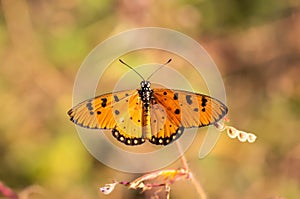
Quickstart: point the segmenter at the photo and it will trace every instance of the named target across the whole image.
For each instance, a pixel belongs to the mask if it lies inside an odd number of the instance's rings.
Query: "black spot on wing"
[[[70,109],[67,113],[70,117],[72,115],[73,111],[73,109]],[[71,118],[72,118],[73,117],[71,117]]]
[[[178,100],[178,93],[174,93],[173,99],[176,100]]]
[[[102,103],[101,104],[102,107],[106,107],[107,103],[107,98],[101,98]]]
[[[203,95],[202,100],[201,106],[204,107],[205,107],[208,100],[207,100]]]
[[[119,102],[119,100],[118,96],[114,95],[114,98],[115,102]]]
[[[92,103],[90,102],[86,104],[86,107],[89,109],[87,110],[91,110],[89,111],[93,110]]]
[[[178,109],[177,109],[173,112],[176,114],[180,114],[180,110]]]
[[[192,96],[190,95],[186,95],[186,100],[189,105],[191,105],[193,103],[191,99]]]

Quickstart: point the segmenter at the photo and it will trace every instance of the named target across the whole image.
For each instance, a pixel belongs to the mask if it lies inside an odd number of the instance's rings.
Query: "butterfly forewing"
[[[135,91],[121,91],[123,92],[111,93],[107,94],[96,97],[85,101],[72,108],[68,113],[70,117],[71,121],[72,121],[76,124],[86,128],[99,129],[108,129],[116,127],[116,121],[114,120],[112,107],[114,103],[117,103],[124,100],[130,96]]]
[[[179,127],[181,126],[185,128],[200,127],[205,126],[216,123],[226,115],[227,111],[227,107],[222,103],[218,100],[208,96],[202,94],[198,94],[186,91],[165,89],[153,89],[153,96],[156,102],[162,106],[165,110],[167,114],[167,120],[171,123]]]
[[[137,90],[131,90],[127,91],[123,91],[114,93],[105,94],[89,100],[84,101],[73,108],[68,112],[71,120],[76,124],[86,128],[99,129],[112,129],[112,133],[115,138],[124,143],[129,145],[133,145],[142,144],[144,141],[142,131],[142,124],[141,126],[143,105],[141,101]]]

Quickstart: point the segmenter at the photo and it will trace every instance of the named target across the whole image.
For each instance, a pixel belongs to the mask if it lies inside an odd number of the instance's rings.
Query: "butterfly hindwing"
[[[162,145],[166,145],[171,143],[173,141],[180,137],[185,129],[178,123],[170,118],[167,111],[163,105],[159,103],[154,99],[153,99],[151,104],[150,107],[150,121],[152,137],[148,140],[153,144]]]
[[[136,145],[141,144],[145,142],[143,134],[142,119],[142,115],[143,107],[142,102],[139,97],[137,90],[134,95],[131,96],[130,95],[128,99],[121,100],[120,103],[115,103],[111,108],[113,112],[114,118],[116,122],[116,126],[113,130],[112,133],[115,138],[120,141],[126,144],[127,145]]]

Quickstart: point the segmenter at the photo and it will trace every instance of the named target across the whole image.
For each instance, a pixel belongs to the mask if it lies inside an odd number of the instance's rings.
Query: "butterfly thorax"
[[[150,119],[150,107],[151,101],[153,97],[153,92],[150,87],[151,85],[152,84],[148,81],[142,81],[140,84],[141,88],[142,89],[138,90],[139,96],[142,102],[142,135],[143,133],[142,137],[145,138],[149,139],[151,138]]]
[[[142,89],[138,90],[139,95],[143,103],[143,107],[144,106],[146,111],[148,111],[149,105],[150,107],[150,102],[153,97],[153,95],[152,97],[153,92],[150,87],[151,85],[152,84],[148,81],[142,81],[140,84],[141,88]]]

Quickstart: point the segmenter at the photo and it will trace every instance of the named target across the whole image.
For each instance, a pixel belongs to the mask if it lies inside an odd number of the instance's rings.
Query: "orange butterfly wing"
[[[72,108],[68,113],[71,121],[78,125],[86,128],[97,129],[112,129],[112,133],[115,138],[124,143],[128,145],[136,145],[141,144],[146,141],[143,139],[141,122],[142,120],[142,103],[139,97],[137,90],[129,90],[113,93],[105,94],[85,101]]]
[[[149,141],[154,144],[166,145],[178,138],[183,132],[185,128],[201,127],[216,123],[220,120],[227,114],[228,110],[224,104],[218,100],[206,95],[193,93],[187,91],[164,89],[153,89],[153,97],[151,109],[151,127],[152,137]]]
[[[165,89],[153,89],[153,96],[150,105],[150,114],[144,114],[145,108],[141,100],[137,90],[124,91],[102,95],[95,98],[84,101],[73,108],[68,112],[71,120],[76,124],[86,128],[99,129],[112,129],[113,136],[118,140],[128,145],[136,145],[144,143],[147,138],[151,143],[159,145],[166,145],[179,138],[182,134],[185,128],[189,128],[206,126],[217,122],[225,116],[227,112],[227,107],[220,101],[209,96],[185,91]],[[150,123],[143,126],[142,121],[150,121]],[[148,133],[150,127],[150,136]]]

